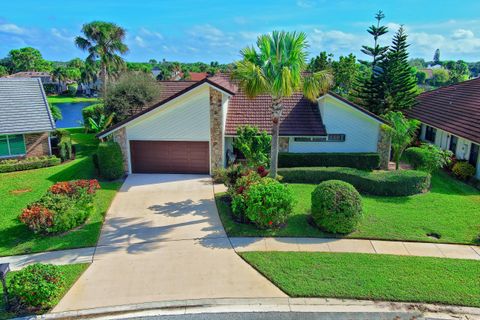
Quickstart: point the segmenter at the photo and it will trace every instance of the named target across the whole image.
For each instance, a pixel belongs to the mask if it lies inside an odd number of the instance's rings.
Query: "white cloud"
[[[297,6],[301,7],[306,9],[311,8],[315,6],[315,2],[311,0],[297,0],[296,2]]]
[[[155,38],[159,40],[163,40],[164,38],[162,34],[156,31],[152,31],[148,29],[142,27],[141,29],[140,27],[139,33],[140,35],[150,37]]]
[[[457,40],[460,39],[471,39],[475,37],[473,31],[465,29],[458,29],[454,31],[452,35],[452,38]]]
[[[27,33],[27,30],[16,25],[11,23],[7,23],[3,24],[0,24],[0,32],[6,33],[9,34],[22,35]]]
[[[143,38],[137,35],[138,36],[135,36],[134,40],[136,44],[140,47],[145,48],[147,46]]]
[[[52,35],[56,38],[64,41],[67,42],[73,43],[75,37],[67,32],[66,30],[61,30],[56,28],[52,28],[50,31]]]

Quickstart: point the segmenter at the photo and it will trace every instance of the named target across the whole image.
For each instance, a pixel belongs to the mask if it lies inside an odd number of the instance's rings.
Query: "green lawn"
[[[54,301],[54,305],[58,304],[60,300],[67,292],[73,285],[86,269],[88,268],[89,264],[73,264],[71,265],[64,265],[60,266],[61,270],[65,274],[66,285],[62,293],[58,299]],[[17,315],[13,313],[5,312],[5,307],[3,297],[3,290],[0,293],[0,319],[9,319]],[[7,283],[15,273],[16,272],[10,272],[7,277]]]
[[[0,192],[2,199],[0,221],[0,256],[14,255],[27,253],[83,247],[94,246],[97,242],[105,214],[113,198],[120,186],[121,182],[101,182],[101,188],[95,197],[96,210],[84,226],[80,228],[63,235],[53,236],[43,236],[34,234],[17,219],[25,205],[40,198],[47,190],[49,186],[58,181],[86,178],[95,178],[95,170],[90,156],[98,143],[92,134],[86,134],[80,129],[70,129],[72,133],[72,138],[77,148],[77,159],[57,166],[32,170],[0,174]]]
[[[98,98],[78,97],[73,97],[61,95],[53,95],[47,97],[48,102],[53,104],[60,103],[66,103],[85,102],[99,102]]]
[[[480,262],[472,260],[446,259],[438,258],[346,253],[278,252],[246,252],[240,254],[243,258],[289,295],[295,297],[322,297],[417,302],[449,304],[480,307]]]
[[[450,177],[443,172],[432,176],[432,190],[425,194],[403,197],[393,197],[363,196],[364,208],[364,216],[357,230],[345,237],[352,238],[362,238],[452,243],[474,244],[479,242],[480,232],[480,193],[475,189]],[[331,237],[335,235],[327,234],[312,226],[308,221],[311,203],[311,193],[316,186],[312,184],[290,184],[297,200],[293,214],[289,218],[285,227],[279,230],[258,230],[252,225],[244,225],[232,221],[228,205],[222,199],[221,194],[216,196],[218,209],[226,231],[231,236],[282,236],[305,237]],[[433,233],[440,235],[440,240],[427,235]]]

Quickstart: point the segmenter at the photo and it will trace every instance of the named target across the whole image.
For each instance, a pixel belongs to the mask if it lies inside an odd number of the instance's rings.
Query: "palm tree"
[[[60,67],[56,67],[52,72],[52,78],[58,82],[57,91],[59,93],[63,92],[62,91],[62,82],[67,80],[66,69],[65,67],[59,66]]]
[[[270,166],[270,175],[276,178],[278,162],[279,129],[283,108],[283,98],[288,97],[301,90],[309,100],[314,101],[322,94],[329,90],[332,82],[332,75],[326,70],[313,73],[305,73],[307,65],[306,59],[307,55],[306,49],[308,46],[305,33],[274,31],[270,34],[259,36],[257,42],[258,51],[253,46],[245,48],[241,52],[243,59],[237,63],[231,77],[238,80],[240,86],[245,92],[248,97],[253,98],[259,95],[266,94],[271,97],[272,121],[272,136]]]
[[[419,128],[420,122],[414,119],[407,119],[401,112],[397,111],[390,111],[383,117],[388,121],[391,126],[384,126],[384,127],[391,137],[391,142],[393,153],[393,158],[395,162],[397,171],[399,169],[399,165],[400,159],[404,151],[414,138],[417,130]]]
[[[93,63],[98,60],[100,61],[100,74],[102,82],[102,91],[105,96],[108,76],[112,69],[119,69],[124,63],[123,59],[117,54],[125,54],[128,50],[127,45],[123,43],[125,36],[125,30],[113,23],[99,21],[96,21],[83,25],[82,32],[85,36],[85,37],[76,36],[75,43],[79,48],[88,52],[87,63]]]

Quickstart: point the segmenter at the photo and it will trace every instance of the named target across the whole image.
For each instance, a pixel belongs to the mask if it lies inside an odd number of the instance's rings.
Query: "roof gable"
[[[40,79],[16,79],[2,78],[0,81],[0,134],[15,133],[40,132],[55,130],[55,124],[50,112],[49,106],[44,92],[42,84]]]

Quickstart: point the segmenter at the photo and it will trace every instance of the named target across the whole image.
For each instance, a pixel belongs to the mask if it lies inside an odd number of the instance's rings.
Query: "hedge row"
[[[279,153],[279,167],[287,168],[292,167],[348,167],[366,170],[370,170],[377,169],[380,164],[380,157],[378,153]]]
[[[317,184],[323,181],[330,180],[341,180],[352,184],[360,193],[367,194],[385,196],[403,196],[417,194],[425,192],[430,188],[431,176],[425,172],[413,170],[391,171],[378,171],[370,172],[349,168],[332,167],[328,168],[320,167],[312,167],[308,168],[286,168],[278,170],[278,174],[283,177],[283,182],[296,183],[312,183]]]
[[[47,156],[43,157],[30,157],[22,159],[13,159],[0,161],[0,173],[1,173],[26,170],[52,166],[60,164],[61,160],[55,156]]]

